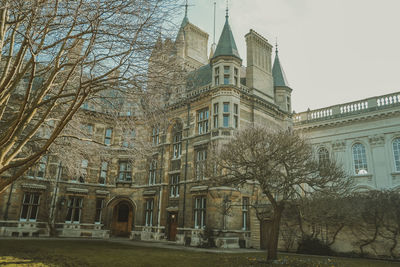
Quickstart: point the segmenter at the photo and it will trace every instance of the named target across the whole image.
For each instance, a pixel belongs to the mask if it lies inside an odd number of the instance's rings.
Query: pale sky
[[[246,65],[246,52],[244,35],[253,29],[268,39],[271,44],[275,45],[275,39],[278,38],[279,50],[279,56],[292,90],[292,108],[297,112],[334,105],[374,96],[400,91],[400,0],[229,0],[230,24],[244,65]],[[225,20],[225,0],[189,0],[189,21],[209,33],[210,45],[213,38],[213,3],[217,2],[216,42],[217,42]]]

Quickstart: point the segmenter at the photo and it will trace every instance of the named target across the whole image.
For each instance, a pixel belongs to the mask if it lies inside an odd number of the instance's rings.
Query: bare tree
[[[84,104],[102,102],[102,112],[107,113],[109,107],[123,106],[120,100],[131,95],[137,102],[141,95],[146,93],[148,77],[148,60],[154,47],[161,25],[167,25],[176,5],[174,0],[50,0],[0,0],[0,11],[0,191],[19,177],[43,155],[47,152],[58,136],[63,133],[69,135],[64,129]]]
[[[268,260],[277,259],[277,249],[280,225],[282,214],[288,202],[319,192],[330,194],[346,193],[350,188],[350,182],[340,165],[333,160],[320,163],[313,155],[311,146],[306,139],[297,132],[279,130],[273,131],[260,127],[252,127],[239,131],[233,139],[216,151],[216,155],[210,158],[216,162],[217,169],[214,173],[212,181],[216,183],[237,186],[245,183],[250,180],[256,181],[270,203],[272,212],[270,218],[271,224],[267,240]]]

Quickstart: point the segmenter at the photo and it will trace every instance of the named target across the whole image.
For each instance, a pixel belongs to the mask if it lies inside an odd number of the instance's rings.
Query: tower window
[[[229,84],[230,76],[230,67],[228,66],[224,66],[224,84]]]
[[[214,128],[218,128],[218,115],[219,107],[219,103],[214,103],[214,110],[213,114],[214,112],[213,121],[213,126]]]
[[[219,85],[219,67],[216,67],[214,70],[214,74],[215,72],[214,77],[215,85]]]

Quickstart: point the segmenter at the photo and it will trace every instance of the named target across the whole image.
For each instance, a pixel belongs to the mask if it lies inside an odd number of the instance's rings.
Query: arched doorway
[[[114,236],[125,237],[129,237],[132,230],[133,214],[133,208],[131,204],[127,201],[120,201],[114,206],[113,211],[111,227],[111,234]]]

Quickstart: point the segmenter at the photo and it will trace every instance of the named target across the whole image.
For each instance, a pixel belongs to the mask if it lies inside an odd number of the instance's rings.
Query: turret
[[[238,52],[236,44],[229,24],[229,17],[227,11],[225,24],[218,42],[218,44],[213,55],[211,59],[212,71],[212,86],[217,86],[222,84],[229,85],[240,86],[240,68],[242,61]]]
[[[292,112],[291,101],[291,94],[292,90],[290,87],[283,69],[279,59],[277,45],[276,46],[275,54],[275,58],[272,71],[273,75],[275,95],[275,103],[279,106],[281,110],[291,113]]]
[[[188,71],[196,69],[208,63],[207,47],[208,45],[208,34],[196,26],[190,23],[187,14],[187,4],[185,10],[185,16],[182,22],[176,38],[175,44],[176,48],[177,55],[183,60]]]

